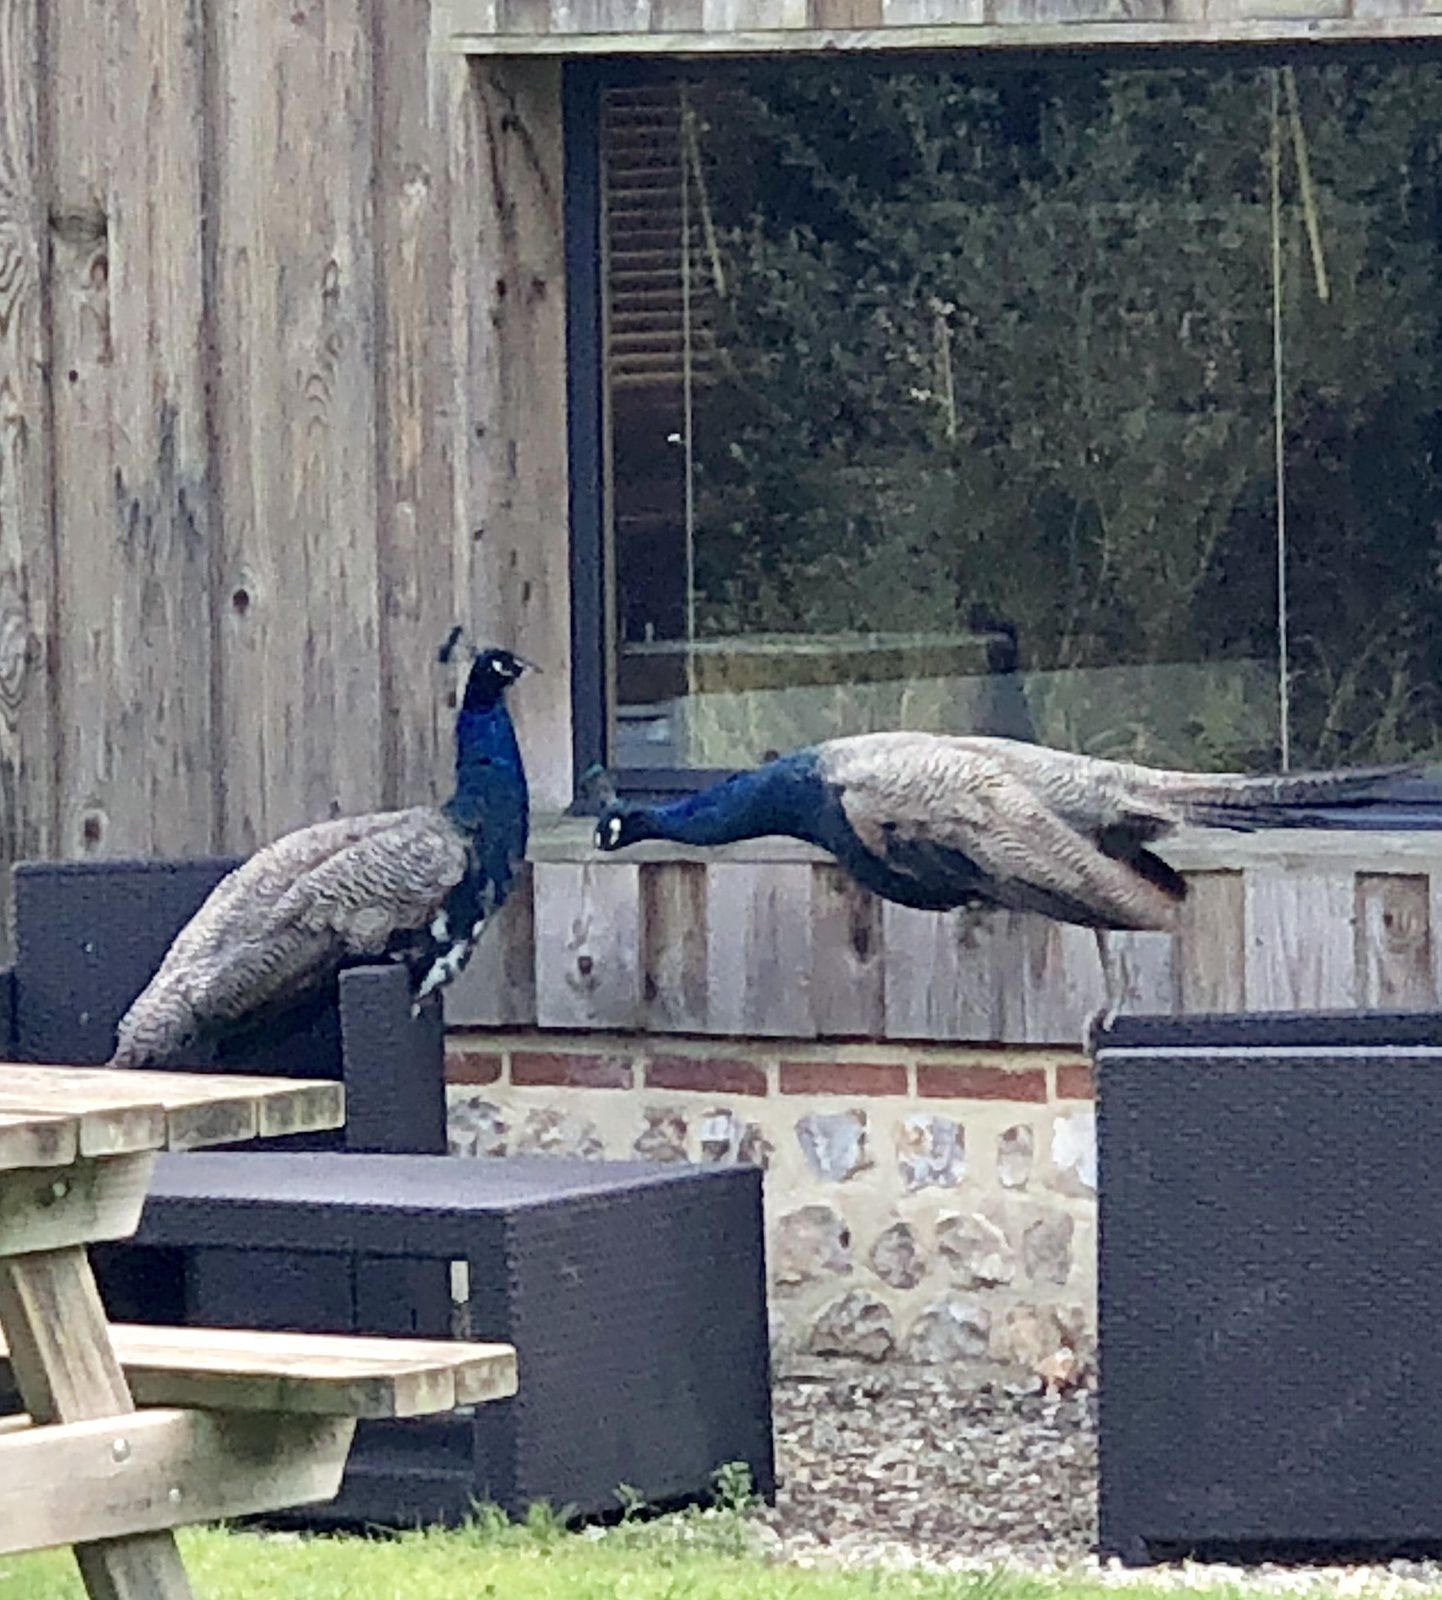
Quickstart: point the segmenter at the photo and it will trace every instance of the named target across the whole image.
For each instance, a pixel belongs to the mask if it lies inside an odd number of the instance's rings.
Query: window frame
[[[594,815],[599,807],[584,795],[583,775],[598,763],[609,770],[619,792],[635,800],[658,801],[696,792],[732,774],[730,769],[678,768],[611,768],[608,733],[612,679],[611,595],[607,558],[606,432],[602,294],[600,98],[604,89],[618,85],[664,81],[683,75],[687,64],[626,59],[616,61],[567,60],[562,75],[564,262],[567,288],[566,351],[571,610],[571,688],[573,747],[573,815]]]
[[[566,286],[566,365],[573,793],[569,815],[593,816],[599,803],[586,794],[583,775],[598,764],[606,768],[619,794],[634,801],[659,802],[696,792],[735,774],[735,768],[612,768],[608,736],[613,673],[612,596],[607,558],[607,483],[602,263],[601,94],[608,88],[668,82],[700,72],[718,77],[746,67],[747,53],[696,57],[570,57],[562,63],[563,255]],[[1129,60],[1155,68],[1301,67],[1345,57],[1356,62],[1397,60],[1398,56],[1442,59],[1442,39],[1372,39],[1156,42],[1155,37],[1122,44],[1033,46],[1000,44],[984,50],[875,48],[846,55],[876,71],[916,69],[942,64],[963,67],[981,76],[1040,69],[1083,72]],[[836,59],[802,52],[797,64]]]

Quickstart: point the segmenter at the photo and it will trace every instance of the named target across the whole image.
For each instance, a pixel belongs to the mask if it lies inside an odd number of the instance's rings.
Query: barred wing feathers
[[[1303,808],[1388,797],[1414,769],[1403,767],[1269,777],[1188,773],[1106,760],[1004,739],[901,732],[838,738],[821,747],[823,777],[836,788],[846,819],[864,847],[936,903],[960,904],[976,894],[1004,906],[1086,925],[1162,930],[1171,927],[1186,885],[1169,865],[1143,847],[1187,824],[1236,828],[1301,825]]]
[[[172,944],[158,970],[119,1023],[113,1065],[137,1065],[159,1060],[211,1029],[280,1003],[332,975],[345,961],[425,945],[425,930],[465,875],[472,860],[465,838],[434,808],[420,807],[317,824],[289,834],[259,851],[219,883]]]
[[[1104,852],[1086,833],[1047,806],[1018,775],[986,754],[955,747],[950,740],[913,747],[904,761],[892,750],[884,763],[842,760],[825,775],[839,786],[845,816],[863,846],[930,897],[963,904],[985,879],[986,899],[1009,908],[1087,924],[1101,917],[1114,926],[1144,928],[1166,925],[1173,912],[1171,898],[1161,887]]]

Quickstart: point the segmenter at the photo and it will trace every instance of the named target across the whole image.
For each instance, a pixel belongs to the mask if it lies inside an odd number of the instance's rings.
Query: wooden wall
[[[568,804],[571,759],[559,49],[596,43],[601,10],[545,11],[544,55],[474,59],[432,48],[429,0],[0,0],[0,905],[14,859],[233,852],[325,815],[435,796],[448,780],[450,716],[434,647],[454,619],[543,663],[515,699],[539,813]],[[1075,1041],[1080,1018],[1101,999],[1099,963],[1089,935],[1015,919],[976,929],[878,904],[803,851],[600,860],[565,826],[539,830],[533,874],[454,996],[453,1021],[723,1034]],[[1180,935],[1118,940],[1133,1006],[1436,1004],[1441,864],[1416,843],[1342,842],[1328,856],[1188,859],[1196,889]],[[661,48],[680,38],[689,0],[653,0],[626,13]],[[754,7],[706,3],[697,14],[720,45],[745,49]],[[1372,31],[1423,31],[1437,20],[1381,8]]]
[[[175,854],[240,849],[325,815],[432,796],[449,778],[451,720],[435,648],[454,619],[545,664],[515,698],[540,806],[569,801],[569,647],[558,62],[476,64],[431,54],[429,0],[0,0],[0,877],[15,858]]]
[[[794,1038],[847,1037],[1076,1045],[1085,1019],[1105,1000],[1100,954],[1091,932],[1006,913],[974,922],[891,906],[856,888],[820,854],[780,841],[760,841],[702,857],[652,845],[621,856],[593,855],[578,824],[555,828],[537,842],[531,881],[481,947],[447,1005],[452,1023]],[[1165,852],[1188,877],[1189,897],[1176,934],[1109,934],[1124,1009],[1153,1012],[1258,1009],[1436,1008],[1442,1001],[1442,836],[1291,834],[1182,840]]]

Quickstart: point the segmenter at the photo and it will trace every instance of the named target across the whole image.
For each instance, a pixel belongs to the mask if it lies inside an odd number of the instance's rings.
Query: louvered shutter
[[[712,230],[699,154],[699,118],[688,114],[688,89],[676,83],[608,90],[603,100],[604,232],[606,259],[606,361],[612,393],[680,389],[686,373],[685,348],[689,330],[692,384],[709,381],[715,369],[712,311],[721,268]],[[685,235],[689,235],[689,261],[685,254]]]

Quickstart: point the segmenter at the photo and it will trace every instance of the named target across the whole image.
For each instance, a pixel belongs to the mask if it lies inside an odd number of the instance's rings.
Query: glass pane
[[[1442,592],[1442,514],[1438,252],[1442,231],[1442,68],[1431,61],[1301,69],[1280,77],[1284,185],[1282,334],[1285,405],[1285,528],[1288,556],[1287,615],[1293,765],[1442,756]]]
[[[1285,419],[1288,725],[1294,761],[1371,759],[1436,743],[1437,490],[1430,463],[1437,314],[1427,307],[1435,234],[1435,67],[1308,69],[1292,84],[1270,66],[1207,70],[904,71],[863,62],[773,62],[605,95],[606,319],[616,677],[612,758],[619,767],[736,767],[836,734],[895,727],[1004,733],[1100,754],[1212,768],[1269,768],[1282,758],[1276,400]],[[1319,226],[1332,281],[1323,303],[1312,280]],[[1273,290],[1281,292],[1282,366],[1274,340]]]

